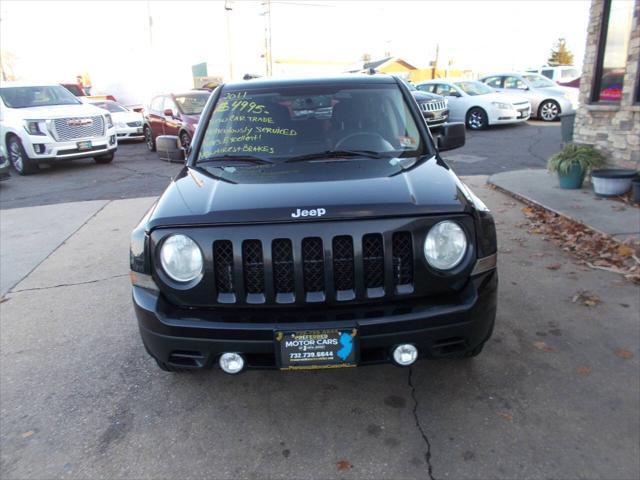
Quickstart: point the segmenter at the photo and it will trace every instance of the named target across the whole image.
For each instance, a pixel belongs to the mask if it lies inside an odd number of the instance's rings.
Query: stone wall
[[[580,84],[580,106],[577,113],[574,131],[574,142],[593,145],[606,154],[610,162],[616,166],[640,169],[640,105],[634,102],[634,95],[638,78],[638,68],[640,57],[640,0],[635,1],[634,11],[622,97],[619,105],[603,104],[590,104],[591,90],[596,66],[600,33],[604,4],[604,0],[592,0],[582,76]]]

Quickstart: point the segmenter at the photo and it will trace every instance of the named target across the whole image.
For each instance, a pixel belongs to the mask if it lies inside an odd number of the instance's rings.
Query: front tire
[[[156,150],[156,145],[151,128],[149,127],[145,127],[144,130],[144,135],[145,141],[148,151],[153,152],[157,151]]]
[[[26,153],[19,138],[12,135],[7,141],[7,147],[9,159],[11,164],[17,173],[22,176],[35,173],[38,169],[37,165],[33,163]]]
[[[546,122],[551,122],[556,120],[559,116],[561,112],[558,103],[552,100],[544,100],[540,105],[538,111],[538,117]]]
[[[110,152],[110,153],[96,157],[94,157],[94,161],[98,164],[107,164],[112,162],[113,161],[115,152]]]
[[[483,109],[478,107],[474,107],[467,112],[466,119],[466,125],[468,129],[475,130],[482,130],[488,126],[488,118],[486,113]]]
[[[190,135],[186,132],[182,132],[180,135],[180,142],[182,147],[184,148],[185,152],[187,151],[191,143],[191,139]]]

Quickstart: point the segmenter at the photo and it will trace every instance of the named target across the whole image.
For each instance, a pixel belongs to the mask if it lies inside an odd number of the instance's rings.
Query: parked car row
[[[578,105],[578,89],[558,85],[544,76],[536,73],[500,73],[482,77],[479,81],[458,79],[435,79],[419,83],[416,87],[418,91],[440,95],[448,100],[448,108],[449,120],[464,122],[469,129],[478,130],[494,125],[524,122],[531,118],[536,118],[546,121],[555,121],[562,114],[574,113]]]

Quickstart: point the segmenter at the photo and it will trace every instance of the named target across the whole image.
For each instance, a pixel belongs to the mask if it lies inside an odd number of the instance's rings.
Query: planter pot
[[[560,188],[565,189],[580,189],[582,186],[585,174],[585,172],[579,164],[575,164],[570,167],[569,171],[565,174],[558,173],[559,184]]]
[[[631,187],[632,180],[637,174],[635,170],[627,169],[602,169],[598,170],[594,170],[591,175],[595,194],[602,196],[617,196],[625,194]]]
[[[640,203],[640,177],[636,177],[632,182],[632,188],[633,192],[632,199],[635,203]]]

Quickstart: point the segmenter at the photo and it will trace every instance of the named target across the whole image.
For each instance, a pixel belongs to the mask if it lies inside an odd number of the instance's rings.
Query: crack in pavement
[[[53,289],[57,288],[74,286],[81,285],[91,284],[118,278],[129,276],[128,272],[127,274],[121,274],[115,275],[108,277],[86,281],[74,283],[59,284],[57,285],[41,287],[36,287],[17,290],[11,290],[6,293],[19,293],[31,291],[35,291]]]
[[[43,259],[39,262],[15,283],[10,287],[7,293],[11,293],[13,289],[28,277],[42,264],[46,261],[63,245],[71,238],[83,228],[93,219],[107,207],[113,200],[107,200],[100,208],[91,215],[77,228],[71,233],[56,247]]]
[[[427,449],[425,453],[425,458],[427,465],[428,471],[428,475],[430,480],[436,480],[433,474],[433,467],[431,461],[431,444],[420,422],[417,412],[418,403],[416,395],[416,390],[412,380],[413,367],[409,367],[408,384],[411,390],[411,396],[413,400],[414,404],[412,412],[413,414],[416,426],[422,437],[426,445]]]

